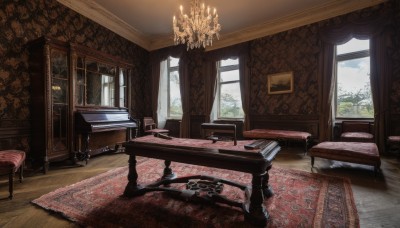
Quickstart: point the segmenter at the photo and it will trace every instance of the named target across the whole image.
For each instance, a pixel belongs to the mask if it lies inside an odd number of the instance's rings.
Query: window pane
[[[119,106],[122,107],[127,107],[127,103],[125,98],[127,93],[126,88],[126,84],[125,86],[127,74],[126,70],[122,69],[120,71],[119,77],[120,95],[120,99]]]
[[[169,89],[170,87],[169,94],[170,97],[169,102],[169,116],[175,117],[179,117],[182,116],[182,107],[180,91],[179,75],[178,71],[172,71],[170,72]]]
[[[369,56],[364,58],[360,58],[343,61],[338,62],[337,71],[337,99],[336,116],[343,118],[373,118],[374,114],[370,82],[370,60]]]
[[[238,58],[234,59],[230,59],[222,60],[220,62],[220,66],[224,66],[237,65],[239,64],[239,62]]]
[[[236,83],[222,84],[220,88],[220,106],[219,113],[220,117],[231,118],[243,118],[244,114],[242,107],[240,88],[240,86],[238,82]]]
[[[238,81],[239,79],[239,70],[234,70],[230,71],[224,71],[220,73],[220,82],[221,82]]]
[[[359,40],[354,38],[352,39],[346,43],[341,45],[337,45],[337,55],[339,55],[349,53],[366,50],[369,50],[369,40]]]
[[[170,63],[170,67],[174,67],[178,66],[179,62],[179,58],[177,58],[169,57]]]

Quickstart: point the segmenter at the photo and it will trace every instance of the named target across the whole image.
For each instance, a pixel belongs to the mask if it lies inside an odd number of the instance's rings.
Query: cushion
[[[379,151],[375,143],[355,142],[322,142],[311,148],[309,152],[311,157],[319,157],[337,160],[359,163],[366,164],[370,164],[380,166],[380,158]]]
[[[282,130],[262,129],[252,129],[254,130],[244,131],[242,135],[246,138],[273,138],[294,139],[300,139],[305,140],[312,136],[311,135],[311,134],[307,132],[294,131],[288,130]]]
[[[389,136],[388,138],[388,142],[393,143],[400,143],[400,136]]]
[[[12,168],[14,172],[15,171],[18,169],[25,159],[25,152],[18,150],[3,150],[5,151],[0,151],[0,169],[3,170]]]
[[[166,129],[156,129],[158,128],[154,129],[148,130],[145,132],[150,133],[167,133],[170,131]]]
[[[374,136],[372,134],[364,132],[345,132],[341,134],[341,140],[344,141],[348,141],[353,142],[351,141],[358,142],[373,142],[373,140]]]

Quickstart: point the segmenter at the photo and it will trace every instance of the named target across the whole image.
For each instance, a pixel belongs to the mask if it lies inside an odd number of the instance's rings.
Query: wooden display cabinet
[[[115,145],[128,140],[128,134],[137,123],[129,116],[130,104],[130,79],[131,65],[113,56],[85,47],[71,43],[63,42],[47,37],[42,37],[28,43],[29,53],[29,69],[31,77],[31,149],[28,156],[37,165],[43,166],[44,173],[48,172],[49,162],[71,159],[74,163],[84,151],[85,155],[81,160],[88,160],[90,156],[89,134],[99,132],[113,131],[107,136],[97,137],[93,135],[94,139],[99,138],[98,142],[91,140],[91,145],[95,145],[93,152],[100,153],[109,151],[110,143]],[[95,121],[88,124],[87,132],[77,131],[77,129],[83,130],[82,126],[75,126],[76,113],[85,113],[90,112],[96,117]],[[116,131],[128,130],[125,137]],[[102,145],[102,138],[108,138],[107,145]],[[121,116],[126,116],[129,118],[120,120]],[[82,152],[82,143],[86,145]],[[103,116],[102,120],[98,119]]]
[[[64,160],[70,158],[72,132],[71,119],[71,97],[70,60],[68,47],[65,43],[43,37],[28,44],[30,53],[29,62],[29,69],[31,77],[30,83],[31,83],[31,157],[34,163],[43,165],[43,172],[48,172],[49,161]]]

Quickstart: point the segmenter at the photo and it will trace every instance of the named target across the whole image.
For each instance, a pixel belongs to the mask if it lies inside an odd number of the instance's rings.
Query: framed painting
[[[293,91],[293,72],[285,72],[281,73],[268,75],[268,86],[267,84],[268,90],[268,94],[277,94],[292,93]]]

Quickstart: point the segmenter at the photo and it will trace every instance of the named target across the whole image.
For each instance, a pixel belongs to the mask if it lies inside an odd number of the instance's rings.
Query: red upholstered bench
[[[281,140],[291,140],[304,141],[305,143],[305,152],[307,152],[308,145],[309,141],[311,138],[311,134],[307,132],[296,131],[290,130],[283,130],[263,129],[252,129],[254,130],[244,131],[242,135],[246,138],[251,139],[272,139],[280,141]]]
[[[375,143],[357,142],[331,142],[323,142],[316,145],[309,150],[309,156],[311,156],[311,162],[312,168],[314,165],[314,157],[318,157],[323,158],[348,162],[374,166],[375,173],[379,172],[381,163],[378,149]]]
[[[17,150],[2,150],[4,151],[0,151],[0,171],[1,173],[6,172],[9,174],[9,199],[13,199],[13,193],[14,175],[19,169],[19,174],[20,182],[22,182],[23,176],[23,169],[25,158],[25,152]]]

